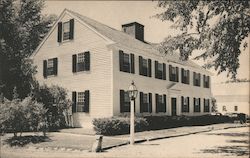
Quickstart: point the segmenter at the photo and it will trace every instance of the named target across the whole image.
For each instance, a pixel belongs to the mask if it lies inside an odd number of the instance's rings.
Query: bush
[[[0,110],[1,108],[0,115],[0,127],[1,133],[9,132],[13,132],[15,137],[16,136],[19,131],[21,137],[22,132],[25,131],[43,131],[45,136],[46,128],[46,124],[45,115],[46,111],[43,107],[43,104],[39,103],[35,101],[30,97],[27,97],[23,100],[17,99],[15,98],[11,101],[6,101],[2,103],[0,103]]]
[[[110,118],[98,118],[93,120],[94,130],[95,130],[97,134],[110,135],[114,135],[127,134],[129,133],[130,125],[130,118],[128,117],[112,117]],[[136,117],[135,120],[135,130],[136,132],[143,131],[147,130],[148,124],[145,118]]]

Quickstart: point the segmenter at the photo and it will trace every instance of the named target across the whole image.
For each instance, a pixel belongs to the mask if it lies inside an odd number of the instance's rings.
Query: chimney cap
[[[139,25],[143,27],[145,26],[137,22],[130,22],[132,23],[123,24],[122,27],[125,27],[133,25]]]

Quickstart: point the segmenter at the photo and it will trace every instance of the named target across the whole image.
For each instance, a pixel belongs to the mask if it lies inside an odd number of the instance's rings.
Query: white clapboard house
[[[202,115],[211,112],[211,85],[210,77],[211,73],[191,61],[181,61],[177,55],[164,55],[159,53],[155,46],[144,40],[144,26],[136,22],[130,23],[123,25],[121,31],[112,28],[87,17],[81,15],[72,11],[65,9],[61,14],[56,22],[34,53],[32,57],[38,72],[35,77],[42,84],[62,86],[68,90],[70,98],[74,103],[72,107],[74,122],[74,126],[84,126],[91,122],[93,118],[116,116],[130,111],[130,102],[127,91],[129,86],[133,80],[139,92],[135,102],[136,106],[135,109],[136,113],[143,115]]]

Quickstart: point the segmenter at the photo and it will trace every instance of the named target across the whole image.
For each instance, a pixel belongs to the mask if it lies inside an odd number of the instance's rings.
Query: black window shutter
[[[143,92],[140,92],[140,113],[144,112],[143,111]]]
[[[200,106],[201,101],[199,97],[198,101],[199,103],[199,111],[200,113],[200,109],[201,105]]]
[[[201,74],[199,72],[198,76],[199,80],[198,84],[200,87],[201,79]]]
[[[72,71],[73,73],[77,72],[77,67],[76,69],[77,63],[77,55],[75,54],[73,55],[72,56]]]
[[[166,80],[166,65],[167,64],[163,63],[163,80]]]
[[[204,74],[203,77],[203,86],[205,89],[206,85],[205,80],[206,76]]]
[[[167,100],[166,99],[166,95],[165,94],[163,95],[164,99],[164,112],[166,112],[166,107],[167,103],[166,105]]]
[[[59,22],[58,25],[58,36],[57,40],[59,43],[62,42],[62,22]]]
[[[172,65],[169,65],[169,80],[172,81]]]
[[[193,100],[194,112],[196,112],[196,102],[195,104],[196,98],[193,98]]]
[[[149,93],[149,112],[152,113],[152,93]]]
[[[53,58],[53,71],[54,73],[52,74],[57,75],[58,71],[58,59],[57,58]]]
[[[188,104],[187,105],[187,112],[189,112],[189,97],[187,97]]]
[[[84,62],[85,68],[84,69],[85,71],[89,71],[90,69],[90,52],[88,51],[89,52],[85,52],[84,55]]]
[[[143,75],[142,62],[142,56],[139,56],[139,75]]]
[[[76,92],[74,90],[72,93],[72,113],[75,113],[76,111]]]
[[[181,96],[181,111],[184,112],[184,98],[185,97]]]
[[[89,95],[90,97],[89,90],[87,90],[85,91],[84,100],[84,112],[89,112],[90,99],[88,98],[90,98]]]
[[[179,69],[180,68],[176,67],[176,82],[179,82]]]
[[[190,84],[190,72],[191,71],[187,70],[187,75],[188,73],[187,78],[187,83]]]
[[[130,68],[131,68],[130,72],[134,74],[135,73],[134,60],[134,54],[131,53],[130,56],[130,64],[131,64]]]
[[[70,28],[69,39],[71,39],[71,41],[74,37],[74,19],[70,19]]]
[[[43,74],[44,78],[47,78],[47,60],[44,60],[43,63]]]
[[[195,85],[196,81],[196,72],[193,72],[193,85]]]
[[[120,113],[123,113],[124,111],[124,90],[120,90]]]
[[[123,70],[124,60],[124,54],[122,50],[119,50],[119,59],[120,71],[125,71]]]
[[[151,71],[152,73],[151,66],[151,59],[148,59],[148,75],[146,76],[151,77],[152,76]]]
[[[158,78],[158,61],[155,61],[155,78]]]
[[[181,68],[181,82],[184,83],[185,83],[184,80],[184,70],[185,69]]]
[[[208,84],[207,88],[210,88],[210,76],[208,76]]]
[[[159,107],[157,106],[159,106],[158,101],[158,94],[155,94],[155,98],[156,108],[156,113],[160,112],[159,111]]]

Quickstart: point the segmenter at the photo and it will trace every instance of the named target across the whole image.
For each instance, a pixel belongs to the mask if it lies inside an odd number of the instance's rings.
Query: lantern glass
[[[129,88],[129,91],[128,89],[130,99],[135,99],[137,97],[138,91],[135,85],[134,84],[133,80]]]

